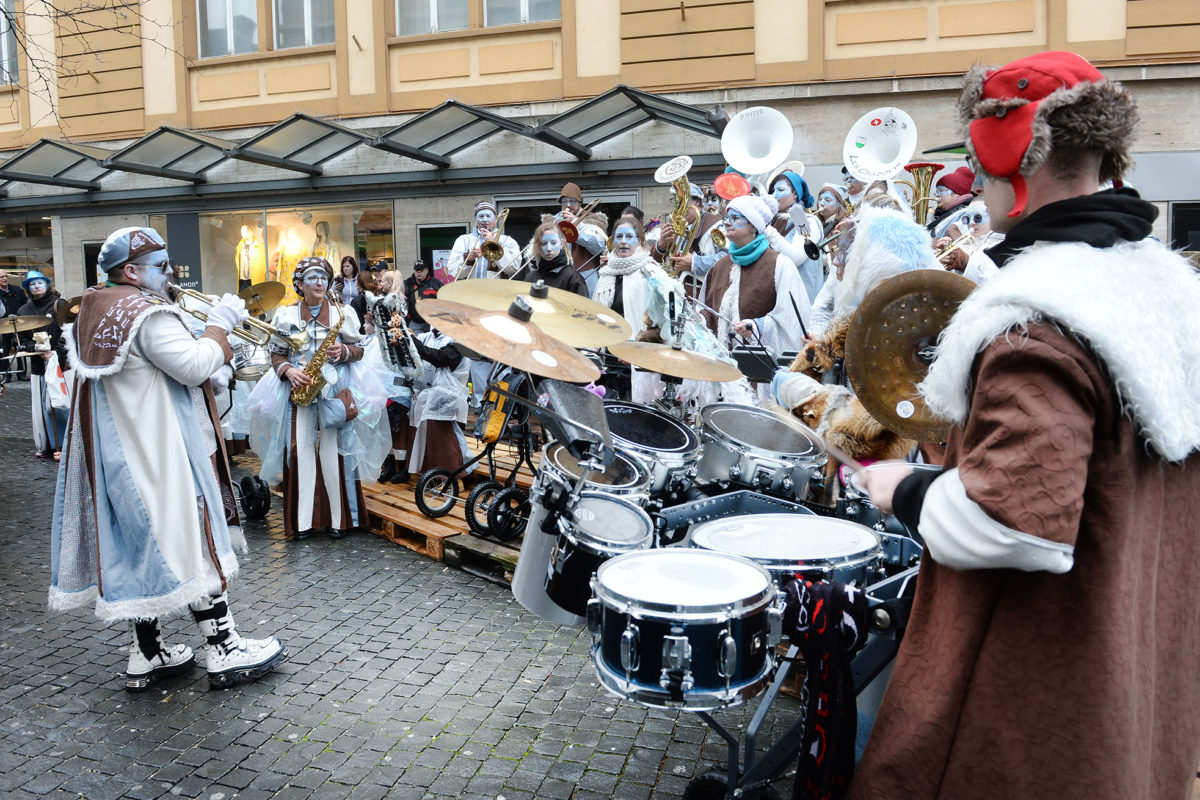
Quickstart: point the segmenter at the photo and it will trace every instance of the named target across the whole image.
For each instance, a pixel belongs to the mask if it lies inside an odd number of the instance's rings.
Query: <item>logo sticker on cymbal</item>
[[[915,407],[911,401],[904,400],[897,403],[895,410],[898,416],[904,419],[911,418],[915,412]]]

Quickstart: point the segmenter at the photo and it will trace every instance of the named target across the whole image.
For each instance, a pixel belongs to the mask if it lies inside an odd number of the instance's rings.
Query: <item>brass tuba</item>
[[[687,212],[690,200],[690,184],[686,175],[692,164],[692,159],[684,154],[662,164],[656,171],[654,177],[656,183],[673,185],[675,193],[675,200],[667,220],[676,234],[673,242],[664,255],[661,264],[670,277],[678,277],[679,272],[673,268],[672,257],[686,254],[692,246],[700,220],[698,212],[695,221],[688,223]]]

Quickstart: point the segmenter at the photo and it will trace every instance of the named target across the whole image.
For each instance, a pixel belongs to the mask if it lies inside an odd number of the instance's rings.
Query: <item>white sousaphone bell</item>
[[[918,133],[915,123],[907,113],[900,109],[892,107],[882,107],[866,113],[852,126],[845,139],[843,150],[843,162],[853,176],[866,183],[892,178],[900,172],[909,161],[916,149]]]
[[[791,151],[794,137],[791,124],[783,113],[770,107],[756,106],[744,110],[733,117],[726,126],[721,136],[721,152],[726,161],[733,169],[746,175],[753,182],[754,177],[765,177],[786,160]]]
[[[664,163],[658,167],[654,175],[654,180],[660,184],[671,184],[687,174],[693,163],[692,159],[685,155],[680,155]]]

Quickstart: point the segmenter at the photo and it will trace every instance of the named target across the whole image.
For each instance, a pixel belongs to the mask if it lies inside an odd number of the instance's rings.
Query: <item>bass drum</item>
[[[869,528],[843,520],[806,514],[768,513],[728,517],[694,526],[689,535],[690,547],[745,557],[763,566],[781,587],[798,576],[811,581],[835,581],[862,587],[879,580],[883,551],[880,535]]]
[[[604,404],[606,419],[613,442],[619,448],[640,458],[651,471],[651,494],[680,496],[690,488],[696,476],[701,453],[700,439],[692,429],[674,417],[645,405],[621,401],[611,401]]]
[[[707,405],[701,410],[700,425],[703,452],[696,481],[701,484],[725,481],[769,494],[809,501],[812,479],[821,475],[827,457],[821,439],[815,432],[793,419],[765,409],[729,403]]]
[[[773,649],[781,637],[782,599],[765,568],[751,561],[729,554],[681,548],[665,548],[625,554],[603,562],[592,581],[594,598],[588,604],[587,624],[593,636],[592,654],[601,684],[616,696],[656,708],[681,708],[698,711],[738,705],[765,690],[774,666]]]

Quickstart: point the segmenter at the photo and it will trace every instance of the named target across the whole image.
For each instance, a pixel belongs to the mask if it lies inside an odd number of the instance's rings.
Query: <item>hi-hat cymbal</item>
[[[583,355],[571,347],[546,335],[537,325],[510,315],[507,310],[485,310],[441,299],[417,300],[417,310],[429,324],[455,341],[497,362],[544,377],[575,383],[592,382],[600,377],[600,370]]]
[[[547,294],[541,298],[534,293],[534,285],[523,281],[496,279],[472,279],[452,282],[438,289],[438,298],[489,311],[506,311],[518,295],[526,296],[533,309],[532,321],[547,335],[572,347],[599,348],[627,340],[632,334],[632,327],[620,314],[601,304],[571,292],[551,287],[543,287]]]
[[[37,330],[50,324],[51,318],[46,316],[27,315],[25,316],[13,316],[0,319],[0,334],[12,334]]]
[[[285,296],[286,289],[283,283],[276,281],[267,281],[250,286],[238,292],[238,297],[245,301],[249,313],[253,316],[268,314],[275,309]]]
[[[860,305],[848,331],[845,361],[847,375],[858,398],[869,413],[884,427],[907,438],[931,442],[944,441],[950,423],[932,414],[917,391],[917,386],[925,377],[935,354],[938,337],[976,283],[961,276],[941,270],[918,270],[886,280],[867,295]]]
[[[82,294],[59,304],[59,308],[56,314],[57,320],[60,327],[74,322],[79,312],[82,299]]]
[[[635,341],[627,341],[608,346],[611,353],[621,359],[646,370],[682,379],[722,382],[733,381],[742,377],[741,371],[732,364],[687,350],[678,350],[667,344]]]

